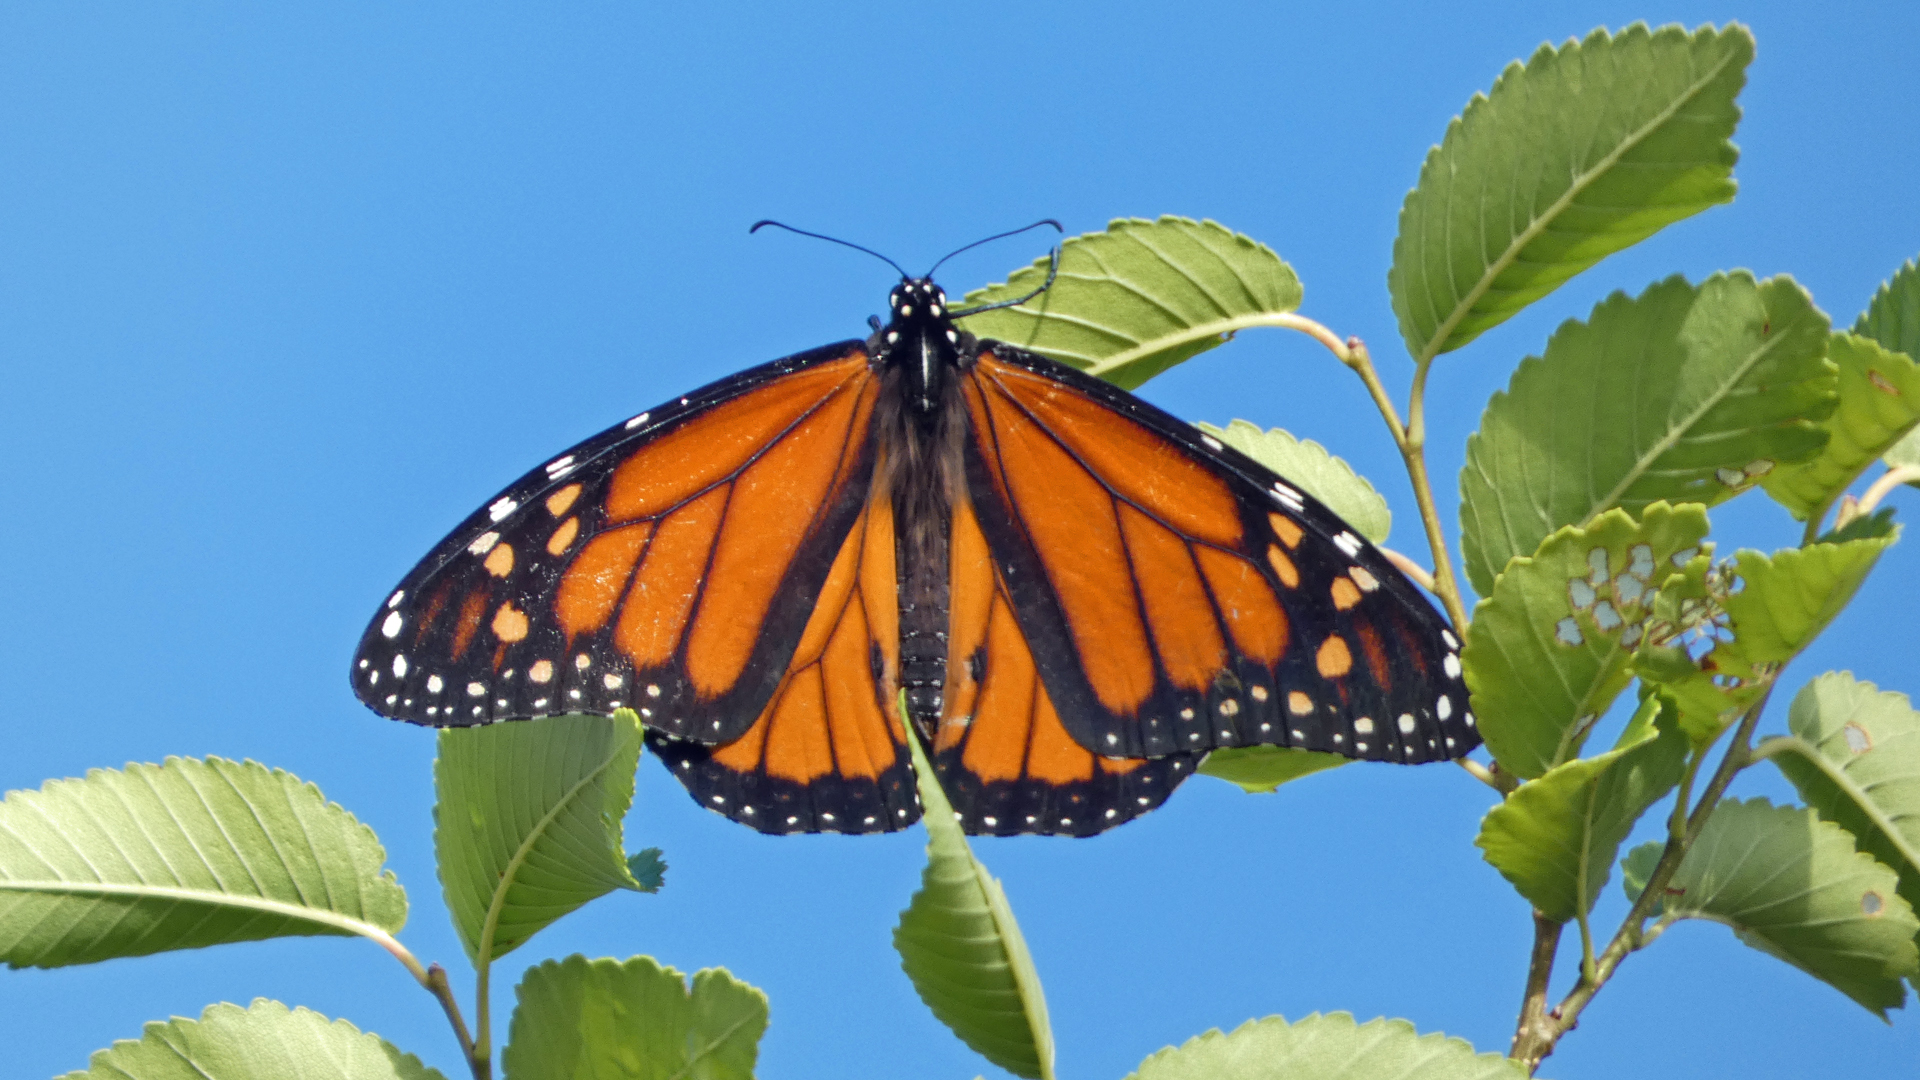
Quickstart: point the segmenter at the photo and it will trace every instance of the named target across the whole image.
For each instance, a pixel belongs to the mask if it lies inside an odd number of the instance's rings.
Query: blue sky
[[[1920,98],[1920,9],[1905,3],[1194,3],[1175,5],[572,5],[563,11],[441,5],[7,5],[0,14],[0,553],[8,602],[0,642],[10,681],[0,788],[176,754],[257,758],[307,779],[376,828],[415,907],[404,940],[466,981],[434,876],[430,838],[432,735],[370,715],[348,693],[346,661],[375,603],[446,530],[507,481],[590,432],[747,365],[862,333],[892,275],[857,253],[745,227],[768,216],[866,243],[915,268],[970,240],[1048,215],[1083,233],[1122,215],[1211,217],[1269,244],[1299,271],[1309,316],[1368,340],[1393,387],[1409,376],[1384,288],[1398,205],[1449,119],[1509,61],[1598,25],[1744,20],[1760,42],[1741,103],[1739,198],[1613,258],[1440,364],[1433,384],[1434,467],[1450,509],[1465,437],[1517,361],[1613,290],[1740,267],[1795,275],[1842,326],[1920,242],[1912,102]],[[1095,840],[981,840],[975,850],[1005,881],[1046,983],[1064,1077],[1118,1077],[1162,1045],[1268,1013],[1392,1015],[1502,1051],[1511,1035],[1530,935],[1527,909],[1470,845],[1489,793],[1456,768],[1351,767],[1258,798],[1195,779],[1165,809]],[[643,764],[628,845],[664,847],[672,870],[658,897],[611,896],[537,937],[496,974],[502,1034],[518,968],[547,956],[652,954],[684,970],[724,965],[772,996],[761,1076],[995,1075],[919,1007],[890,947],[890,926],[917,883],[923,835],[767,839],[699,810],[652,761]],[[1605,1078],[1669,1059],[1678,1076],[1902,1075],[1920,1058],[1920,1018],[1897,1013],[1889,1028],[1832,990],[1705,924],[1686,924],[1628,962],[1541,1074]],[[0,1015],[14,1076],[54,1075],[152,1019],[265,995],[349,1019],[460,1075],[438,1007],[371,944],[322,938],[248,945],[48,972],[0,972]],[[1196,421],[1244,417],[1324,441],[1376,481],[1399,510],[1395,546],[1419,551],[1406,483],[1359,385],[1305,338],[1252,334],[1148,385],[1145,397]],[[1788,690],[1828,667],[1914,692],[1910,596],[1920,568],[1911,540],[1892,551],[1844,619],[1787,677]],[[1794,542],[1785,514],[1755,496],[1714,514],[1722,549]],[[1026,238],[967,253],[941,270],[953,292],[997,279],[1043,252]],[[1735,793],[1789,797],[1786,786],[1756,772]],[[1609,884],[1600,922],[1625,910]]]

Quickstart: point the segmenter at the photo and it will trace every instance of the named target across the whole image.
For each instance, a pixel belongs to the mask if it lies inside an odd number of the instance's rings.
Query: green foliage
[[[1704,918],[1728,924],[1743,942],[1821,978],[1884,1019],[1886,1009],[1902,1006],[1906,994],[1900,980],[1920,972],[1920,956],[1913,939],[1920,926],[1910,905],[1897,894],[1895,872],[1856,851],[1850,833],[1803,808],[1773,806],[1765,798],[1748,801],[1726,800],[1715,809],[1656,904],[1666,920]],[[1623,869],[1629,896],[1637,898],[1660,847],[1651,843],[1633,851]]]
[[[1910,259],[1878,291],[1853,328],[1855,334],[1869,337],[1886,349],[1902,353],[1911,360],[1920,360],[1920,268]],[[1883,458],[1889,466],[1909,466],[1920,469],[1920,430],[1915,430],[1886,451]],[[1908,482],[1920,487],[1920,479]]]
[[[1852,329],[1854,333],[1874,340],[1886,349],[1903,353],[1911,359],[1920,359],[1920,265],[1909,259],[1888,281],[1882,284]]]
[[[1646,637],[1647,622],[1658,590],[1700,551],[1709,526],[1703,506],[1654,503],[1638,523],[1622,510],[1607,511],[1585,528],[1565,527],[1546,540],[1532,557],[1515,559],[1476,611],[1461,656],[1475,714],[1488,747],[1505,772],[1533,779],[1576,757],[1591,727],[1630,681],[1629,658]]]
[[[1235,784],[1251,794],[1273,793],[1281,784],[1315,773],[1350,763],[1350,759],[1340,755],[1293,748],[1261,745],[1217,750],[1207,756],[1195,772]]]
[[[760,1039],[769,1021],[766,995],[720,968],[698,971],[690,988],[680,972],[641,955],[623,962],[574,955],[563,961],[548,960],[530,970],[516,989],[517,1003],[503,1060],[507,1080],[751,1080]]]
[[[1196,426],[1276,472],[1338,515],[1374,544],[1384,544],[1391,528],[1391,513],[1387,503],[1369,481],[1355,472],[1349,464],[1312,439],[1299,439],[1283,429],[1263,429],[1247,421],[1235,419],[1224,429],[1202,422]]]
[[[469,957],[483,962],[506,954],[558,918],[613,889],[649,890],[632,874],[622,847],[621,822],[631,802],[642,737],[639,719],[628,709],[611,718],[577,715],[440,732],[436,769],[435,841],[441,880],[448,907]]]
[[[181,1018],[147,1024],[141,1039],[120,1041],[92,1055],[88,1069],[69,1073],[61,1080],[446,1080],[442,1074],[370,1033],[364,1033],[345,1020],[331,1021],[305,1008],[291,1009],[277,1002],[257,998],[246,1010],[231,1004],[210,1005],[197,1021]]]
[[[1519,788],[1487,814],[1476,842],[1489,862],[1545,917],[1561,923],[1587,914],[1607,879],[1618,849],[1642,814],[1681,781],[1689,746],[1687,738],[1669,721],[1656,732],[1646,723],[1629,728],[1636,740],[1594,758],[1570,760]],[[1651,695],[1642,704],[1642,713],[1660,712],[1660,698]]]
[[[1510,558],[1531,553],[1554,529],[1583,525],[1616,506],[1637,515],[1655,501],[1715,504],[1743,491],[1778,465],[1806,460],[1821,451],[1828,437],[1818,422],[1834,408],[1836,376],[1825,358],[1829,322],[1800,287],[1784,276],[1757,282],[1743,271],[1691,285],[1676,275],[1632,298],[1618,292],[1594,308],[1588,322],[1568,322],[1553,335],[1542,357],[1523,360],[1505,393],[1495,395],[1469,443],[1461,480],[1461,555],[1474,590],[1485,597]]]
[[[1803,521],[1822,512],[1879,457],[1890,449],[1920,422],[1920,366],[1903,353],[1887,350],[1869,338],[1847,333],[1834,333],[1827,354],[1838,367],[1838,409],[1823,423],[1830,436],[1825,449],[1812,460],[1772,471],[1761,480],[1768,493]]]
[[[92,769],[85,779],[51,781],[37,791],[12,791],[0,805],[0,954],[11,967],[52,967],[279,936],[368,933],[383,936],[405,924],[406,894],[384,866],[385,852],[371,830],[295,776],[251,762],[170,758],[160,765],[134,764],[123,770]]]
[[[1605,257],[1676,221],[1732,198],[1735,149],[1729,141],[1740,114],[1734,102],[1753,54],[1753,40],[1745,27],[1649,30],[1640,23],[1616,36],[1597,29],[1581,42],[1541,47],[1525,65],[1511,64],[1486,97],[1476,95],[1426,160],[1418,184],[1403,203],[1388,284],[1403,339],[1418,362],[1459,347]]]
[[[1025,305],[970,316],[963,324],[969,332],[1028,348],[1131,389],[1163,371],[1225,341],[1240,329],[1267,323],[1272,315],[1294,311],[1301,303],[1301,287],[1291,268],[1265,246],[1210,221],[1199,222],[1169,215],[1154,221],[1116,218],[1104,233],[1085,234],[1062,243],[1055,285]],[[1008,282],[969,292],[956,309],[999,302],[1028,294],[1045,282],[1050,261],[1043,259],[1009,276]]]
[[[1421,1036],[1408,1021],[1379,1019],[1358,1025],[1350,1014],[1341,1012],[1324,1015],[1312,1014],[1292,1023],[1279,1016],[1248,1022],[1229,1034],[1215,1029],[1190,1040],[1178,1048],[1168,1047],[1147,1058],[1126,1080],[1353,1080],[1357,1078],[1390,1077],[1396,1080],[1523,1080],[1529,1074],[1519,1064],[1495,1054],[1477,1054],[1468,1042],[1434,1033]]]
[[[1920,911],[1920,717],[1905,694],[1883,691],[1846,673],[1829,672],[1809,682],[1796,696],[1789,712],[1790,735],[1768,739],[1756,750],[1777,765],[1819,816],[1849,831],[1863,851],[1898,874],[1900,895]]]
[[[1031,1080],[1052,1080],[1054,1051],[1044,996],[1036,970],[1002,887],[973,855],[951,807],[916,737],[909,738],[929,842],[922,886],[902,913],[893,938],[905,971],[927,1008],[968,1046],[1005,1070]]]

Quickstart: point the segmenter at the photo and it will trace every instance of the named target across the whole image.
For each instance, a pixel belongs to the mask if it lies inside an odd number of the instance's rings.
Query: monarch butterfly
[[[350,676],[358,698],[382,716],[440,727],[634,708],[654,749],[700,804],[767,833],[903,829],[921,814],[896,700],[900,693],[964,828],[973,833],[1092,835],[1157,807],[1211,749],[1270,744],[1407,764],[1459,757],[1478,744],[1452,630],[1412,584],[1339,517],[1268,469],[1121,389],[1018,347],[969,335],[956,322],[987,308],[953,311],[931,276],[903,272],[872,335],[803,352],[734,375],[614,426],[533,469],[460,524],[405,577],[363,633]]]

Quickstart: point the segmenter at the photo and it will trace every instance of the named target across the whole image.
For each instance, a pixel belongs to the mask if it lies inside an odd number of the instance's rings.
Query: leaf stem
[[[1903,484],[1920,482],[1920,465],[1900,465],[1890,468],[1873,482],[1860,498],[1856,508],[1856,516],[1870,514],[1887,495]]]
[[[1724,755],[1699,800],[1687,816],[1684,830],[1670,835],[1658,861],[1618,931],[1593,966],[1542,1023],[1527,1025],[1525,1012],[1510,1056],[1520,1062],[1531,1075],[1554,1049],[1559,1038],[1576,1026],[1580,1014],[1627,956],[1645,945],[1649,939],[1643,937],[1643,928],[1690,847],[1702,831],[1735,774],[1755,761],[1750,749],[1752,734],[1771,692],[1771,686],[1745,712]]]

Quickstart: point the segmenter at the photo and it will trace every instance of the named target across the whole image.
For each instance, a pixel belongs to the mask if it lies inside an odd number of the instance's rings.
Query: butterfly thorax
[[[978,342],[953,324],[943,291],[929,279],[906,279],[890,295],[891,319],[869,342],[870,352],[884,376],[876,420],[888,457],[878,465],[873,498],[890,500],[895,524],[900,617],[899,680],[907,696],[908,713],[927,738],[933,737],[940,716],[946,675],[949,613],[949,535],[955,498],[964,490],[964,406],[954,374],[972,364]]]
[[[969,365],[977,342],[953,323],[943,290],[928,278],[906,279],[890,293],[890,320],[868,343],[876,363],[901,371],[907,400],[913,411],[928,420],[938,411],[953,370]]]

